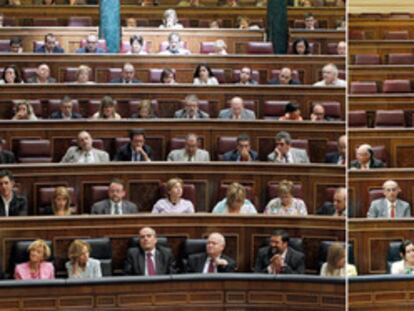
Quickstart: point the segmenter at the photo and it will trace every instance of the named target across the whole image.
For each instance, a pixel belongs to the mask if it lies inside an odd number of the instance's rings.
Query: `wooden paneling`
[[[366,39],[377,40],[384,39],[384,34],[389,31],[397,31],[408,30],[411,38],[414,38],[414,19],[406,18],[403,19],[399,18],[395,18],[391,19],[387,18],[380,18],[376,19],[372,18],[352,18],[350,21],[350,31],[360,30],[364,31],[366,35]]]
[[[251,185],[258,209],[262,210],[269,200],[267,193],[267,186],[269,182],[276,182],[286,179],[302,184],[303,188],[304,200],[307,204],[309,214],[314,214],[326,199],[324,194],[325,188],[345,185],[345,174],[343,166],[321,165],[282,165],[263,163],[232,164],[222,163],[211,163],[185,164],[152,162],[139,164],[125,163],[97,164],[88,166],[82,165],[53,165],[47,164],[6,166],[15,176],[19,191],[28,195],[30,214],[37,214],[37,192],[40,187],[50,186],[65,185],[74,187],[78,199],[77,204],[80,213],[89,213],[92,203],[90,195],[92,185],[107,185],[114,177],[121,178],[125,182],[129,199],[141,205],[141,212],[150,212],[154,203],[160,198],[159,185],[174,177],[179,177],[188,183],[194,183],[198,192],[196,207],[197,212],[210,212],[216,203],[221,199],[218,192],[221,183],[237,181],[246,184]]]
[[[393,94],[380,94],[358,95],[352,94],[348,96],[349,110],[360,110],[373,111],[381,109],[386,110],[402,109],[408,112],[413,109],[414,99],[414,93],[395,93]]]
[[[221,232],[226,238],[226,248],[225,253],[236,260],[239,272],[249,272],[253,271],[257,250],[265,245],[265,240],[275,228],[283,228],[287,230],[290,236],[303,238],[304,244],[304,251],[306,255],[306,267],[308,273],[317,273],[319,244],[323,240],[343,241],[345,237],[345,219],[339,218],[310,216],[305,218],[291,217],[253,216],[216,216],[208,214],[170,216],[161,215],[142,214],[138,216],[122,216],[118,217],[104,216],[38,217],[14,217],[1,220],[0,235],[0,250],[4,271],[7,271],[12,245],[17,240],[40,238],[52,241],[57,275],[61,276],[66,275],[64,265],[67,260],[67,250],[72,240],[78,238],[87,238],[106,237],[111,238],[113,267],[114,273],[118,274],[122,272],[129,239],[137,235],[140,228],[144,226],[150,226],[154,228],[159,236],[168,237],[168,243],[179,262],[181,256],[181,244],[187,239],[206,238],[209,233],[216,231]]]
[[[413,4],[411,0],[399,0],[397,6],[396,3],[389,0],[349,0],[348,5],[349,13],[380,13],[403,12],[414,12],[414,8]]]
[[[350,40],[348,42],[349,48],[348,52],[351,60],[351,57],[358,54],[376,54],[380,55],[383,64],[386,64],[386,56],[391,53],[414,53],[414,49],[413,40]]]
[[[413,75],[414,65],[349,65],[349,77],[348,81],[376,81],[379,86],[379,90],[382,90],[382,81],[389,79],[402,79],[413,80]]]

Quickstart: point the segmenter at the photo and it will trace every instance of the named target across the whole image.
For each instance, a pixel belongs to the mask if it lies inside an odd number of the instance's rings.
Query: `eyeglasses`
[[[398,191],[398,188],[385,188],[384,191],[389,192],[394,192]]]

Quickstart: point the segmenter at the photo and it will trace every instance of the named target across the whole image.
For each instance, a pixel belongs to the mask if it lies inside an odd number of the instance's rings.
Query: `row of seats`
[[[348,111],[348,125],[351,127],[367,127],[372,123],[373,127],[377,128],[396,127],[413,127],[414,113],[410,111],[411,115],[409,117],[408,113],[403,110],[376,110],[373,122],[368,122],[369,117],[366,111],[362,110],[357,110],[353,111]],[[411,122],[409,121],[411,118]]]
[[[412,36],[409,30],[400,30],[396,31],[384,31],[383,35],[383,39],[386,40],[409,40],[413,37]],[[350,40],[364,40],[368,39],[369,35],[368,37],[367,31],[361,30],[350,30],[348,35]]]
[[[359,54],[352,56],[353,64],[358,65],[378,65],[382,64],[397,65],[407,65],[414,64],[414,53],[391,53],[385,56],[384,62],[381,60],[381,56],[377,54]]]
[[[412,81],[405,79],[388,79],[381,82],[371,81],[355,81],[351,82],[350,89],[350,94],[375,94],[380,92],[385,93],[409,93],[413,92]]]
[[[413,14],[408,12],[391,12],[389,13],[357,13],[359,14],[353,13],[349,15],[351,19],[355,17],[359,18],[363,18],[372,20],[377,19],[385,20],[388,19],[411,19],[413,16]]]
[[[59,162],[61,158],[55,159],[57,155],[55,154],[56,148],[52,151],[52,144],[50,140],[46,139],[25,139],[15,139],[13,144],[16,146],[14,151],[18,162],[23,163],[52,163],[54,159]],[[129,142],[130,138],[122,137],[109,140],[97,139],[93,139],[93,146],[95,148],[107,151],[111,156],[112,159],[116,151],[123,145]],[[223,160],[224,153],[233,150],[237,147],[237,136],[220,136],[217,140],[217,155],[211,155],[211,159]],[[169,150],[172,150],[184,148],[185,141],[184,137],[173,137],[169,144]],[[304,139],[296,139],[292,141],[292,146],[298,148],[306,150],[309,156],[309,141]],[[274,150],[274,146],[266,146],[267,151],[258,150],[260,159],[266,159],[268,154]],[[326,153],[334,152],[337,148],[337,142],[329,141],[326,147]],[[146,137],[147,144],[151,146],[159,144],[159,136],[152,141],[151,137]],[[154,156],[154,160],[164,160],[159,152],[160,145],[157,149],[153,148]],[[76,145],[76,140],[69,141],[69,145]],[[54,140],[55,146],[59,139]],[[63,150],[59,150],[60,152],[66,152]]]

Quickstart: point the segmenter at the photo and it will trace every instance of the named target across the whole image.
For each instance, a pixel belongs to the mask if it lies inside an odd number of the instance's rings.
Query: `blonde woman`
[[[53,214],[56,216],[67,216],[71,214],[71,210],[70,207],[71,201],[70,194],[68,190],[68,188],[61,186],[63,187],[57,187],[54,192],[53,196],[52,207]]]
[[[113,97],[107,96],[106,96],[102,98],[101,103],[99,109],[92,117],[92,119],[96,119],[115,120],[120,120],[121,116],[116,112],[116,101],[111,98]]]
[[[356,266],[346,263],[345,249],[343,244],[336,242],[331,245],[328,250],[327,258],[327,262],[325,262],[322,266],[320,274],[322,276],[337,276],[341,277],[350,276],[357,276]]]
[[[267,205],[265,209],[264,214],[269,214],[281,216],[304,216],[308,215],[306,205],[303,200],[293,197],[292,191],[293,189],[293,182],[286,180],[282,180],[279,184],[278,194],[277,198],[271,200]]]
[[[15,114],[12,119],[13,120],[29,120],[33,121],[37,120],[37,118],[33,111],[33,108],[31,104],[27,101],[20,101],[16,103],[14,108]]]
[[[45,261],[50,257],[51,253],[50,249],[44,240],[38,239],[31,243],[28,248],[29,257],[29,261],[27,262],[16,265],[14,273],[14,278],[17,280],[29,280],[50,279],[54,279],[54,267],[52,263]]]
[[[151,101],[147,99],[145,99],[141,101],[138,106],[138,112],[132,115],[132,118],[151,119],[156,117],[155,114],[153,110]]]
[[[212,212],[213,213],[224,214],[222,213],[239,214],[257,214],[257,211],[253,204],[250,200],[246,199],[246,192],[245,187],[240,184],[235,182],[230,185],[227,190],[226,198],[217,203]]]
[[[69,278],[85,279],[98,278],[102,277],[100,261],[89,257],[91,249],[90,245],[86,242],[81,240],[74,240],[70,245],[68,251],[68,255],[69,261],[65,264]]]
[[[181,213],[179,214],[186,213],[194,213],[194,207],[191,201],[182,198],[183,192],[183,187],[184,183],[182,179],[178,178],[172,178],[166,183],[167,197],[157,201],[153,208],[152,213],[156,214],[167,213],[176,213],[174,214]]]
[[[80,65],[78,68],[76,75],[76,81],[74,81],[74,83],[79,84],[94,84],[94,81],[90,81],[89,78],[91,72],[91,68],[85,65]]]

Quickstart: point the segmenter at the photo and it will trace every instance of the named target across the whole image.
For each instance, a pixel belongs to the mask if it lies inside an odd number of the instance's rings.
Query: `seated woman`
[[[199,64],[196,68],[194,73],[193,76],[193,84],[196,85],[218,85],[219,83],[217,79],[215,78],[213,73],[211,69],[208,64]]]
[[[182,198],[183,192],[183,186],[184,184],[182,179],[178,178],[171,178],[166,184],[167,198],[162,199],[158,200],[154,206],[153,205],[152,213],[156,214],[169,213],[194,213],[194,207],[191,201]]]
[[[81,240],[74,240],[70,245],[68,251],[68,255],[69,261],[65,265],[68,274],[68,278],[85,279],[90,279],[103,277],[102,276],[100,261],[89,257],[91,249],[90,245],[86,242]]]
[[[144,41],[142,36],[140,35],[133,35],[130,39],[130,43],[131,49],[128,53],[128,54],[143,55],[148,55],[144,48]]]
[[[303,121],[303,119],[301,115],[301,112],[298,105],[293,103],[288,103],[285,108],[285,114],[277,120],[284,121]]]
[[[304,38],[299,38],[295,40],[292,45],[292,54],[299,55],[310,55],[310,49],[309,42]]]
[[[99,109],[91,118],[94,119],[116,120],[120,120],[121,116],[116,112],[116,101],[111,98],[113,97],[108,96],[104,96],[101,101],[101,103]]]
[[[327,262],[322,265],[320,273],[321,276],[330,277],[335,277],[356,276],[357,274],[356,266],[346,263],[346,258],[345,249],[343,244],[336,242],[331,245],[328,250],[327,258]]]
[[[28,248],[29,256],[29,261],[27,262],[16,265],[14,273],[14,278],[17,280],[29,280],[50,279],[54,279],[54,267],[52,263],[45,261],[50,257],[51,253],[50,249],[44,240],[38,239],[31,243]]]
[[[257,25],[251,25],[250,20],[247,16],[238,16],[237,21],[237,28],[243,30],[254,30],[259,29],[261,28]]]
[[[22,78],[21,73],[19,69],[16,65],[9,65],[5,67],[3,73],[1,81],[0,79],[0,84],[13,84],[24,83],[23,79]]]
[[[220,24],[219,20],[211,20],[209,23],[209,28],[212,29],[220,29]]]
[[[126,28],[133,28],[137,27],[137,20],[135,18],[131,17],[127,18],[126,18],[125,22]]]
[[[271,200],[267,205],[264,211],[264,214],[267,214],[283,216],[304,216],[308,215],[306,206],[303,200],[298,198],[294,198],[292,194],[293,186],[293,181],[283,180],[279,183],[278,192],[278,197]]]
[[[175,71],[169,68],[164,68],[162,72],[160,78],[160,83],[167,84],[177,84],[176,80],[175,79]]]
[[[55,0],[43,0],[42,3],[44,5],[55,5],[56,4]]]
[[[246,199],[246,192],[245,187],[240,184],[236,182],[229,185],[227,191],[226,198],[217,203],[212,212],[212,213],[217,214],[229,213],[230,214],[257,214],[257,210],[253,204],[250,200]]]
[[[393,263],[391,267],[391,274],[414,274],[414,241],[409,240],[405,240],[401,245],[400,249],[400,253],[402,260]]]
[[[70,207],[71,201],[70,193],[66,187],[60,186],[62,187],[57,187],[54,192],[52,202],[52,211],[53,215],[58,216],[66,216],[71,215],[71,211]]]
[[[91,68],[85,65],[80,65],[76,73],[76,80],[72,83],[81,84],[92,84],[96,83],[94,81],[90,81],[89,79],[91,71]]]
[[[32,105],[27,101],[20,101],[15,104],[15,105],[14,109],[15,113],[12,119],[13,120],[29,120],[33,121],[38,119],[35,114],[34,114]]]
[[[226,43],[222,40],[216,40],[214,46],[214,52],[209,53],[209,55],[228,55],[227,51],[227,47]]]
[[[173,9],[168,9],[164,11],[163,18],[163,24],[162,24],[158,27],[161,29],[182,29],[184,28],[182,24],[178,23],[178,19],[176,11]]]
[[[149,119],[156,118],[156,116],[153,110],[151,101],[147,99],[145,99],[141,101],[138,106],[138,112],[132,115],[132,118],[134,118]]]

